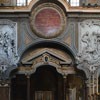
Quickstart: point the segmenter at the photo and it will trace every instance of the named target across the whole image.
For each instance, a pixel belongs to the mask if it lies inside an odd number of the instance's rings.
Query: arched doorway
[[[25,75],[23,74],[18,74],[13,78],[11,80],[11,100],[27,100],[27,79]]]
[[[17,74],[15,78],[12,78],[11,83],[11,100],[87,100],[86,94],[86,90],[85,77],[81,76],[79,73],[73,74],[68,74],[66,78],[66,80],[66,82],[64,81],[65,79],[63,76],[64,75],[59,74],[54,66],[47,65],[43,65],[39,67],[38,67],[35,73],[34,73],[29,76],[31,78],[27,78],[27,75],[23,74]],[[64,97],[66,94],[66,99],[64,99]]]
[[[31,88],[31,100],[63,100],[62,96],[63,94],[63,78],[61,74],[60,76],[59,72],[58,74],[55,68],[51,66],[41,66],[43,67],[39,67],[37,70],[31,77],[30,83],[32,84],[30,84]],[[61,91],[58,91],[59,90]]]
[[[28,100],[26,99],[33,100],[63,100],[63,76],[56,71],[56,68],[55,68],[51,66],[45,65],[43,66],[42,66],[38,68],[37,69],[35,73],[30,76],[30,81],[31,82],[27,83],[28,81],[26,76],[24,75],[19,75],[19,74],[15,76],[17,77],[13,78],[12,77],[11,92],[11,98],[12,96],[11,100]],[[29,93],[28,95],[28,91],[29,89]],[[27,88],[28,86],[28,90]]]
[[[23,53],[20,59],[21,64],[20,65],[18,69],[18,75],[16,75],[16,77],[11,80],[12,85],[11,86],[11,95],[12,99],[10,100],[73,100],[70,98],[74,92],[70,93],[70,89],[72,89],[72,91],[74,91],[73,87],[76,88],[76,95],[78,94],[80,88],[77,88],[78,87],[77,82],[75,85],[74,82],[75,81],[79,82],[80,87],[84,82],[85,81],[81,81],[81,79],[74,76],[75,75],[80,72],[77,72],[76,70],[75,63],[75,59],[73,54],[71,50],[67,47],[66,46],[61,44],[61,43],[52,42],[48,41],[49,42],[42,42],[34,45],[26,49]],[[79,95],[77,99],[76,97],[75,100],[85,100],[87,99],[83,97],[79,98]],[[69,77],[70,74],[74,75],[72,76],[74,77]],[[72,82],[73,78],[77,79]],[[23,87],[22,85],[23,83]],[[72,88],[70,88],[71,86]],[[16,93],[15,91],[16,89]],[[21,94],[22,92],[22,96]]]

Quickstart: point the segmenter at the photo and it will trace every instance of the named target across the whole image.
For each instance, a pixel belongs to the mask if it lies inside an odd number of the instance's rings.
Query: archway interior
[[[62,75],[57,72],[56,70],[57,69],[53,67],[48,65],[44,65],[46,66],[42,66],[38,68],[37,68],[36,72],[30,76],[30,88],[29,86],[30,90],[29,88],[30,92],[30,100],[63,100],[63,79]],[[27,100],[28,97],[27,92],[27,77],[25,75],[17,74],[19,75],[15,75],[17,76],[10,81],[12,81],[11,90],[11,95],[12,99],[10,100]]]
[[[40,42],[30,46],[23,52],[20,58],[20,61],[22,61],[25,56],[26,58],[28,54],[29,56],[30,52],[32,56],[32,52],[41,50],[42,49],[48,48],[49,49],[56,49],[51,51],[55,52],[54,51],[57,50],[56,52],[59,51],[65,53],[65,55],[71,56],[70,57],[72,60],[73,64],[75,64],[75,58],[73,53],[71,49],[67,46],[65,46],[65,45],[58,42],[53,41],[55,42],[45,41],[40,41]]]
[[[21,74],[17,74],[16,77],[12,78],[11,83],[11,100],[27,100],[27,79],[25,75]]]
[[[28,83],[28,80],[26,76],[21,74],[17,74],[15,78],[12,79],[11,84],[12,82],[11,89],[11,95],[12,99],[10,100],[27,100],[29,96],[29,100],[64,100],[64,94],[66,94],[66,100],[86,100],[86,89],[84,79],[80,76],[76,74],[74,75],[75,74],[71,75],[68,75],[66,79],[66,85],[64,88],[64,79],[62,75],[57,72],[55,67],[48,65],[45,65],[38,67],[35,73],[34,73],[30,76],[30,80],[29,80],[30,82]],[[31,84],[29,86],[28,88],[28,84]],[[28,95],[28,91],[29,89],[29,93]],[[66,91],[64,89],[65,87]],[[65,92],[67,93],[64,93]]]
[[[98,88],[97,86],[98,90],[98,94],[99,92],[98,99],[99,100],[100,100],[100,76],[99,74],[98,81]]]
[[[73,74],[67,76],[67,87],[68,85],[67,90],[67,100],[87,100],[86,97],[86,87],[85,82],[82,76],[80,76],[76,74],[74,75],[75,74],[71,75]]]
[[[62,76],[59,74],[57,72],[55,68],[51,66],[41,66],[43,67],[39,67],[35,73],[35,75],[34,73],[31,77],[31,100],[34,100],[32,99],[37,100],[39,99],[44,100],[63,100],[62,96],[63,94],[63,83],[62,83],[63,81]],[[58,91],[59,90],[61,91]]]

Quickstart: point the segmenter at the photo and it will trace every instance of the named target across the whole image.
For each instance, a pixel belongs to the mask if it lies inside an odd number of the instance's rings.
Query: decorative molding
[[[72,60],[70,56],[70,55],[63,53],[61,53],[63,52],[55,49],[51,49],[45,48],[41,50],[39,50],[33,51],[36,53],[28,53],[29,55],[24,56],[24,58],[20,61],[22,62],[22,66],[20,67],[19,68],[19,73],[26,73],[30,74],[29,73],[31,74],[35,72],[36,72],[36,70],[37,68],[42,66],[45,65],[49,65],[55,67],[58,73],[61,73],[63,75],[71,74],[75,73],[73,66]],[[56,52],[57,50],[58,52],[58,53]],[[28,67],[23,67],[26,66]]]
[[[93,12],[89,13],[85,12],[83,13],[81,12],[77,13],[79,12],[75,13],[68,13],[67,17],[68,15],[68,18],[76,18],[74,19],[79,18],[81,18],[77,20],[79,20],[83,18],[85,19],[94,18],[100,18],[100,13],[91,13]]]

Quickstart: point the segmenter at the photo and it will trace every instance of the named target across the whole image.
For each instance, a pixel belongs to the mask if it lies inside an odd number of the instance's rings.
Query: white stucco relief
[[[7,21],[9,20],[5,21],[0,21],[0,66],[1,64],[0,68],[0,72],[4,72],[8,69],[7,68],[13,65],[16,65],[18,60],[17,49],[17,27],[16,23],[15,23],[11,21]]]
[[[83,22],[80,22],[79,25],[79,50],[78,59],[80,62],[84,62],[87,63],[87,67],[89,65],[90,70],[95,70],[93,67],[93,66],[98,67],[96,66],[100,65],[100,20],[87,20]]]

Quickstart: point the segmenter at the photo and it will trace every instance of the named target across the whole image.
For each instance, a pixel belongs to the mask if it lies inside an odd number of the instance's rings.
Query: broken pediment
[[[19,67],[19,73],[30,74],[34,73],[38,67],[40,67],[46,65],[51,66],[56,68],[57,72],[61,73],[62,75],[75,73],[75,71],[73,65],[73,60],[70,55],[63,51],[58,49],[52,48],[38,48],[34,50],[30,50],[24,54],[21,60],[21,65]]]
[[[66,53],[60,50],[52,48],[40,48],[42,49],[37,49],[30,52],[26,54],[26,57],[25,54],[22,60],[21,59],[22,64],[29,64],[33,65],[33,63],[39,62],[43,62],[45,63],[49,62],[47,63],[51,62],[55,63],[59,65],[68,65],[72,64],[72,60],[70,56]]]

